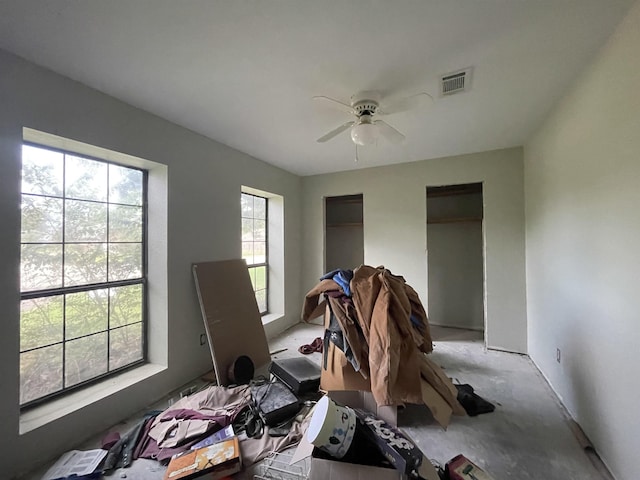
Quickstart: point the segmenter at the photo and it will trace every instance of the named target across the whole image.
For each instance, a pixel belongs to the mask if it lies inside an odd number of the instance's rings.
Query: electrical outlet
[[[198,389],[197,385],[192,385],[184,389],[180,392],[180,398],[182,398],[190,395],[196,392]]]
[[[558,347],[556,350],[556,359],[557,363],[561,363],[561,351]]]

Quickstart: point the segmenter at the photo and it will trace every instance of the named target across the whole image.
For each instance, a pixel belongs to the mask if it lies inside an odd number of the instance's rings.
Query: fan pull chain
[[[358,144],[355,144],[355,162],[356,164],[359,160],[358,153]]]

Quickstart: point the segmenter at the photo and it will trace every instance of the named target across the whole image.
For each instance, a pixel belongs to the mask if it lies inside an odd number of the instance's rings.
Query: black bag
[[[457,399],[469,416],[475,416],[480,414],[493,412],[495,410],[495,406],[475,393],[473,387],[468,384],[459,384],[455,385],[458,391]]]
[[[276,379],[272,382],[261,385],[251,387],[252,394],[254,402],[262,417],[266,425],[272,427],[285,423],[294,417],[299,412],[301,405],[298,399],[283,383]]]

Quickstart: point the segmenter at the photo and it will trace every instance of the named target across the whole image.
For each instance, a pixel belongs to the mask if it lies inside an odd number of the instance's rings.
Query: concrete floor
[[[474,417],[454,417],[446,432],[436,424],[427,408],[423,406],[409,405],[398,413],[399,426],[412,437],[426,456],[436,463],[441,464],[461,453],[484,469],[496,480],[511,478],[545,480],[601,480],[611,478],[601,468],[593,452],[585,452],[573,433],[566,413],[544,379],[527,356],[495,351],[485,350],[481,332],[437,327],[432,327],[435,347],[432,357],[456,383],[467,383],[473,386],[477,394],[496,405],[495,412]],[[285,348],[273,358],[287,358],[301,355],[296,351],[300,345],[309,343],[322,334],[321,325],[299,324],[269,342],[271,352]],[[139,459],[128,469],[115,470],[108,478],[126,478],[134,480],[161,480],[166,469],[155,461]],[[42,468],[24,477],[25,480],[39,480],[48,468]],[[138,418],[132,418],[113,428],[123,433]],[[79,447],[80,449],[97,448],[101,434],[93,441]],[[322,355],[315,353],[307,356],[319,363]],[[251,478],[251,470],[236,476],[240,478]]]

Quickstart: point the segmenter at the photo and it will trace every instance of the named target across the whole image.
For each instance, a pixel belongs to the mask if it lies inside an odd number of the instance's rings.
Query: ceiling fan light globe
[[[378,126],[374,124],[370,123],[361,123],[352,127],[351,132],[351,137],[354,143],[361,146],[368,145],[375,143],[378,137],[379,131]]]

